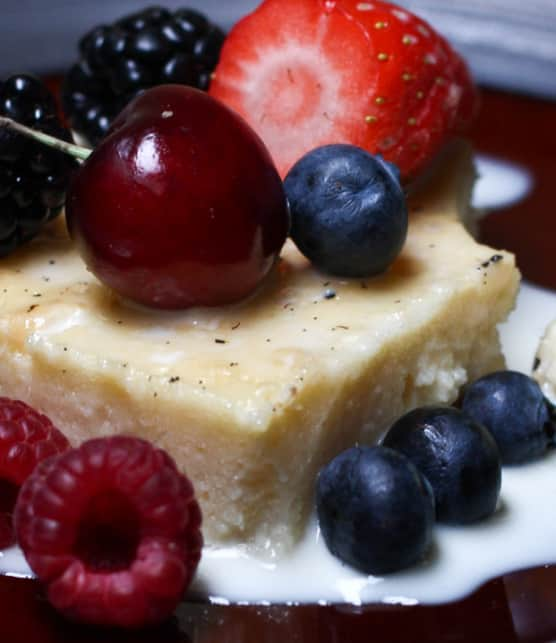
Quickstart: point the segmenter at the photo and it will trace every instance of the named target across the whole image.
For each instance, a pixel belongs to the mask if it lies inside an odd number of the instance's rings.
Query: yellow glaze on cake
[[[275,272],[256,296],[234,307],[166,313],[138,309],[121,301],[89,274],[73,249],[61,222],[0,264],[0,392],[22,399],[48,414],[74,444],[93,436],[124,432],[146,437],[169,451],[194,482],[204,513],[204,531],[207,542],[240,541],[276,551],[290,546],[300,535],[309,511],[317,472],[330,457],[356,442],[374,443],[394,419],[411,407],[425,403],[454,401],[462,383],[503,365],[496,327],[512,308],[519,280],[512,255],[476,244],[457,220],[462,200],[458,181],[469,181],[468,153],[462,153],[453,162],[453,169],[428,192],[421,190],[413,206],[409,236],[403,253],[387,273],[372,279],[349,281],[329,277],[314,270],[289,243]]]

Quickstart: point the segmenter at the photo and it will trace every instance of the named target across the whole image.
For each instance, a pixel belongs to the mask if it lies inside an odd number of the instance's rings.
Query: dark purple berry
[[[29,139],[5,127],[0,127],[0,256],[5,256],[38,233],[45,223],[57,216],[63,208],[65,191],[76,164],[71,157]],[[11,76],[0,84],[0,115],[9,117],[23,124],[67,141],[71,141],[71,136],[58,119],[55,100],[43,83],[32,75],[19,74]]]
[[[158,84],[176,83],[190,85],[204,90],[208,89],[211,75],[217,63],[224,38],[224,31],[209,22],[205,16],[195,10],[184,8],[172,12],[162,7],[153,6],[122,18],[114,24],[97,26],[82,37],[79,43],[80,60],[70,68],[63,83],[62,98],[64,110],[73,128],[95,145],[108,131],[112,122],[117,115],[137,93]]]
[[[360,448],[354,447],[337,456],[321,470],[318,478],[316,499],[319,524],[324,540],[330,552],[344,562],[368,574],[383,574],[403,569],[419,561],[427,552],[431,544],[434,519],[434,498],[429,484],[412,463],[402,454],[383,447]]]
[[[396,450],[408,457],[430,483],[435,496],[436,513],[438,521],[456,524],[471,523],[486,517],[495,512],[501,485],[501,469],[500,456],[494,440],[487,430],[463,412],[451,407],[422,407],[408,412],[393,424],[384,439],[383,445]]]
[[[407,209],[404,194],[399,182],[399,173],[394,166],[358,147],[345,144],[333,144],[317,148],[302,157],[287,174],[284,183],[291,211],[291,237],[302,253],[324,272],[342,277],[365,278],[385,271],[398,255],[405,241],[408,225]]]
[[[554,428],[551,421],[549,405],[537,383],[525,374],[513,371],[499,371],[485,376],[477,380],[466,389],[462,403],[462,409],[477,421],[483,424],[492,434],[498,446],[504,464],[517,464],[535,459],[543,455],[554,437]]]

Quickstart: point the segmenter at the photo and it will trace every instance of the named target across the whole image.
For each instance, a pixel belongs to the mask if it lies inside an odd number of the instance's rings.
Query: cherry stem
[[[84,161],[91,155],[92,149],[67,142],[21,124],[7,117],[0,116],[0,127],[6,127],[19,133],[25,136],[57,150],[65,153],[79,160]]]

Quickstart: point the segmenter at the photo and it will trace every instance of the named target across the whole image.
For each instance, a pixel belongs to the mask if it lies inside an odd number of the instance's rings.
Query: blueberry
[[[466,389],[462,403],[462,409],[485,426],[492,434],[497,443],[504,464],[514,464],[526,462],[539,457],[544,454],[553,436],[553,431],[548,404],[538,384],[525,374],[513,371],[499,371],[480,378]]]
[[[496,507],[501,484],[501,467],[500,456],[494,439],[485,428],[458,409],[447,407],[422,407],[409,412],[396,421],[384,438],[383,445],[399,451],[410,459],[431,484],[435,498],[437,520],[444,522],[462,524],[473,522],[492,514]]]
[[[353,447],[339,455],[320,471],[317,484],[317,512],[322,535],[331,553],[361,571],[372,574],[381,574],[396,571],[412,565],[423,557],[431,543],[434,518],[434,500],[430,486],[409,460],[400,454],[382,447]]]
[[[301,252],[320,269],[336,276],[364,278],[384,272],[399,254],[407,236],[408,216],[404,194],[400,185],[397,168],[382,159],[352,145],[334,144],[317,148],[304,156],[295,164],[286,177],[284,183],[290,206],[292,219],[291,236]]]

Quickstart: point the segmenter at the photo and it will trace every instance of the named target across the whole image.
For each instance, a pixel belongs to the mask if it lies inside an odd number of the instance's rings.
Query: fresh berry
[[[4,256],[37,234],[44,224],[57,216],[63,208],[66,188],[75,162],[65,154],[48,148],[9,129],[0,126],[0,256]],[[6,116],[32,128],[68,141],[72,138],[69,132],[63,128],[58,118],[54,98],[42,82],[30,75],[17,74],[0,83],[0,116]]]
[[[50,456],[66,451],[70,445],[66,438],[52,423],[48,418],[21,401],[0,397],[0,548],[4,548],[14,543],[14,534],[12,524],[12,515],[19,489],[38,463]]]
[[[476,93],[465,64],[444,39],[425,22],[408,12],[381,0],[365,3],[358,0],[265,0],[258,9],[237,24],[226,39],[209,91],[241,114],[261,136],[268,147],[282,176],[305,153],[316,147],[332,143],[350,143],[382,156],[399,167],[404,180],[416,175],[433,157],[449,137],[465,128],[476,112]]]
[[[292,167],[284,182],[291,213],[291,237],[302,253],[323,271],[342,277],[367,277],[385,271],[398,255],[406,238],[408,219],[404,194],[401,188],[397,168],[359,148],[344,143],[319,147],[307,154]]]
[[[190,481],[178,471],[174,462],[165,452],[138,438],[116,436],[90,440],[79,447],[41,464],[23,485],[16,505],[15,522],[18,540],[30,566],[47,588],[48,598],[55,607],[71,619],[95,624],[137,627],[162,621],[172,613],[192,578],[200,558],[202,543],[200,510]]]
[[[408,457],[430,483],[434,492],[437,520],[454,524],[464,524],[474,522],[490,515],[495,511],[501,486],[501,465],[499,452],[492,437],[485,428],[457,409],[448,407],[422,407],[409,412],[396,421],[384,438],[383,445],[396,450]]]
[[[210,23],[204,15],[191,9],[182,8],[172,12],[160,7],[150,7],[140,12],[126,16],[111,25],[97,26],[87,33],[79,42],[80,60],[68,70],[62,91],[64,108],[75,130],[95,145],[106,133],[114,118],[129,101],[144,89],[158,84],[179,83],[207,89],[212,71],[217,63],[224,37],[222,30]]]
[[[538,384],[525,374],[513,371],[499,371],[480,378],[466,389],[462,402],[462,409],[477,421],[483,424],[492,434],[498,446],[504,464],[516,464],[532,460],[544,454],[554,435],[554,428],[550,417],[549,406]]]
[[[166,85],[150,89],[133,101],[116,120],[109,136],[103,140],[76,174],[68,194],[66,210],[69,229],[90,270],[118,293],[145,305],[162,308],[181,308],[193,305],[217,305],[232,302],[252,293],[274,264],[288,233],[289,215],[283,185],[263,144],[245,122],[227,107],[204,92],[181,85]]]
[[[381,447],[360,448],[354,447],[340,454],[321,470],[317,484],[317,512],[320,529],[328,549],[341,560],[366,573],[381,574],[395,571],[408,567],[421,559],[426,553],[431,543],[434,518],[434,499],[428,483],[409,460],[397,452]]]

